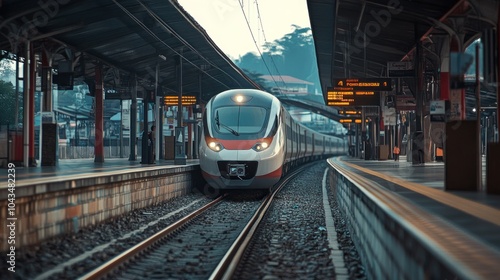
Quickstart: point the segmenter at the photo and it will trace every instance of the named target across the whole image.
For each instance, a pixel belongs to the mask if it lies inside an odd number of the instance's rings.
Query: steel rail
[[[227,279],[232,279],[234,273],[241,259],[253,236],[264,217],[276,194],[292,179],[311,164],[307,164],[294,171],[288,176],[278,183],[277,188],[273,192],[269,194],[237,238],[209,278],[210,280]]]
[[[173,232],[186,224],[204,212],[220,202],[227,195],[223,195],[186,216],[172,224],[150,237],[124,252],[90,272],[77,279],[100,279],[128,261],[132,259],[137,255],[150,247]]]

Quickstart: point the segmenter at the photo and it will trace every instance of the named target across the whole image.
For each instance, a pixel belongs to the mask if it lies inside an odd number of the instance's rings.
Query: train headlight
[[[216,152],[219,152],[224,149],[223,145],[217,142],[209,142],[208,145],[208,147],[212,150]]]
[[[254,150],[258,152],[262,151],[268,148],[269,146],[270,145],[266,142],[259,142],[261,143],[257,143],[251,148]]]

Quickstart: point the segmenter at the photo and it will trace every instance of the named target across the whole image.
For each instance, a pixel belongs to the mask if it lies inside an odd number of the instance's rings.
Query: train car
[[[210,99],[205,108],[203,115],[203,128],[199,147],[200,165],[203,176],[209,185],[215,189],[268,189],[278,182],[280,178],[295,166],[314,160],[347,152],[347,146],[344,140],[333,136],[321,134],[307,128],[294,120],[275,96],[264,91],[251,89],[235,89],[222,92]]]

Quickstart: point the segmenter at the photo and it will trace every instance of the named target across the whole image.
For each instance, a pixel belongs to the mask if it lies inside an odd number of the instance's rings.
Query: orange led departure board
[[[339,122],[344,124],[348,124],[353,123],[358,124],[362,123],[362,122],[361,118],[346,118],[344,119],[340,119]]]
[[[182,98],[182,106],[186,106],[195,105],[196,103],[196,96],[183,95]],[[164,105],[167,106],[177,106],[178,104],[178,100],[179,100],[178,96],[164,96]]]
[[[345,78],[343,79],[334,79],[332,84],[337,88],[345,88],[345,90],[361,91],[365,90],[366,91],[392,91],[392,82],[391,78]]]
[[[348,91],[338,90],[335,88],[327,88],[327,95],[325,99],[326,105],[331,106],[337,106],[341,107],[352,106],[380,106],[380,96],[378,92],[370,91]]]
[[[338,114],[341,115],[361,115],[362,113],[362,111],[360,110],[338,110]]]

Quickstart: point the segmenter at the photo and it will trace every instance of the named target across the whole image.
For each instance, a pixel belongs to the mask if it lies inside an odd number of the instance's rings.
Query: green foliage
[[[0,111],[0,125],[4,125],[8,124],[13,125],[15,121],[16,104],[15,89],[14,85],[10,82],[6,82],[0,79],[0,104],[2,105],[2,109]],[[23,119],[22,118],[22,110],[19,110],[19,120]],[[19,104],[22,104],[22,96],[19,95]]]
[[[293,24],[294,31],[285,35],[281,38],[263,45],[264,52],[262,53],[262,57],[249,52],[238,59],[235,63],[248,74],[273,75],[287,75],[314,83],[319,90],[320,85],[314,46],[314,42],[310,28],[303,28]]]
[[[15,87],[11,81],[15,81],[15,62],[11,59],[5,58],[8,54],[2,50],[2,55],[3,59],[0,60],[0,104],[2,107],[0,111],[0,125],[14,125],[16,120],[15,116],[16,112],[16,98]],[[22,108],[23,100],[22,93],[19,93],[17,97],[17,103],[19,107],[17,111],[18,115],[18,122],[22,122],[23,116],[23,106]]]
[[[7,81],[15,77],[15,69],[14,67],[15,63],[13,60],[7,59],[3,58],[5,59],[0,59],[0,80],[4,80]]]

